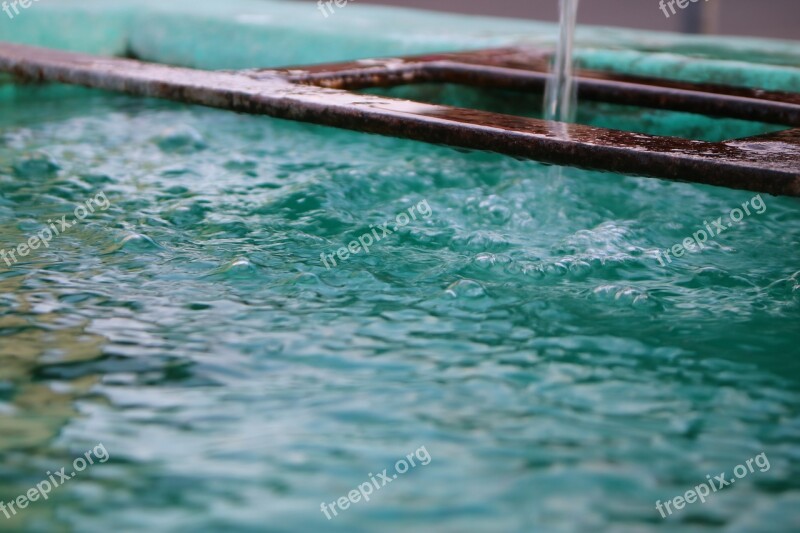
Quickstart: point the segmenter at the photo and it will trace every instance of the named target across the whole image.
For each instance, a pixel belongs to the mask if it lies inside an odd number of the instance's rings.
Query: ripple
[[[447,287],[446,292],[449,295],[455,298],[477,299],[486,296],[486,292],[483,286],[479,282],[472,280],[465,279],[463,280],[458,280]]]
[[[151,238],[144,234],[132,232],[127,234],[116,243],[106,250],[106,253],[114,253],[122,251],[130,253],[148,252],[161,249],[162,247]]]
[[[219,275],[230,278],[245,277],[249,278],[257,272],[258,268],[251,260],[246,257],[237,257],[210,272],[209,275]]]
[[[156,137],[154,141],[160,149],[167,153],[190,154],[206,149],[207,145],[202,135],[196,130],[190,126],[186,125],[180,125],[165,130]]]
[[[61,166],[50,156],[44,153],[36,153],[17,160],[13,163],[12,168],[16,176],[23,179],[46,178],[53,177],[61,170]]]
[[[607,284],[596,287],[592,291],[592,295],[596,298],[609,304],[637,308],[639,307],[656,309],[661,308],[660,303],[656,300],[646,291],[636,287],[616,284]]]

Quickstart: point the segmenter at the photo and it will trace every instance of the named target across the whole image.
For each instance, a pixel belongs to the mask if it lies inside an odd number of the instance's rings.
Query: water
[[[561,122],[574,122],[577,105],[577,88],[573,76],[574,67],[573,46],[579,0],[559,0],[560,10],[560,28],[558,45],[556,50],[553,70],[546,87],[544,115],[546,119]]]
[[[765,197],[766,211],[725,232],[705,251],[660,267],[656,253],[752,197],[751,193],[565,169],[561,184],[546,180],[548,167],[532,162],[199,108],[85,92],[63,94],[28,88],[31,97],[0,101],[0,250],[14,246],[45,222],[103,190],[112,204],[11,268],[0,272],[0,500],[8,502],[101,441],[111,457],[29,507],[13,523],[0,516],[0,530],[34,532],[231,532],[383,531],[484,532],[659,531],[795,531],[800,515],[800,269],[800,217],[796,200]],[[772,465],[664,522],[654,506],[764,451]],[[319,504],[333,501],[423,445],[433,459],[328,522]],[[371,249],[328,271],[319,259],[425,199],[433,214],[408,224]]]

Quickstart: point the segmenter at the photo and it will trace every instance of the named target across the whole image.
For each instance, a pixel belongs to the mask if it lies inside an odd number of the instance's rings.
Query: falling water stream
[[[560,34],[552,74],[546,86],[544,115],[546,119],[564,122],[574,122],[577,100],[577,92],[573,77],[574,62],[573,57],[573,46],[579,0],[560,0]]]

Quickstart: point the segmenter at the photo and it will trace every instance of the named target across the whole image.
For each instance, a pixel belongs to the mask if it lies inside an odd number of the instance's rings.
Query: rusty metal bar
[[[174,67],[126,59],[106,58],[4,43],[0,43],[0,69],[28,80],[67,83],[243,112],[301,121],[452,146],[490,151],[552,163],[620,173],[715,185],[781,195],[800,196],[800,131],[719,143],[661,137],[470,110],[353,93],[335,89],[293,83],[289,72],[282,75],[267,71],[216,72]]]

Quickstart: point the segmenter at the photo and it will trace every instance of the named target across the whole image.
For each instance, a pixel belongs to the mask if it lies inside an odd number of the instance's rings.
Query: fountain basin
[[[754,530],[793,531],[799,518],[793,460],[798,454],[800,273],[796,264],[800,225],[797,200],[726,189],[547,166],[541,163],[174,103],[63,86],[0,84],[0,250],[13,250],[102,192],[107,199],[82,221],[0,271],[0,501],[9,501],[101,441],[112,459],[92,466],[60,491],[1,524],[11,530],[294,531],[620,531]],[[311,3],[267,2],[89,2],[40,3],[0,26],[2,40],[205,69],[262,68],[553,41],[555,28],[546,24],[349,6],[324,19]],[[798,43],[737,39],[707,39],[593,28],[579,31],[578,49],[586,68],[784,91],[798,88]],[[711,140],[775,131],[766,124],[598,104],[586,107],[579,121],[606,127]],[[441,86],[389,88],[391,95],[536,115],[542,97]],[[663,520],[655,506],[762,453],[773,465]],[[320,509],[422,446],[432,458],[329,521]],[[700,231],[712,231],[700,248],[664,256]],[[348,245],[375,234],[369,251]],[[391,234],[371,233],[386,223]]]

